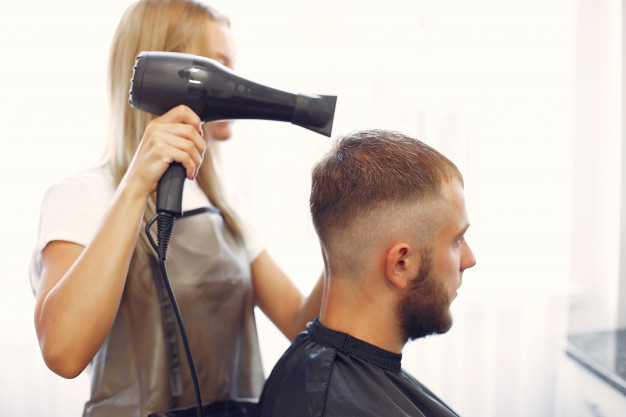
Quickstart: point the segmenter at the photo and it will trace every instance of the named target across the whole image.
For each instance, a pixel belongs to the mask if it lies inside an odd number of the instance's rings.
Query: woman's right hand
[[[86,247],[70,241],[52,241],[42,250],[42,268],[35,303],[35,325],[43,358],[50,369],[63,377],[72,378],[81,373],[103,344],[115,321],[124,289],[129,267],[141,226],[147,199],[156,189],[160,178],[172,162],[179,162],[185,167],[188,178],[194,178],[202,162],[206,145],[202,137],[199,117],[189,107],[179,106],[150,122],[132,161],[114,196],[98,230]]]
[[[172,109],[161,116],[154,118],[147,127],[139,146],[123,180],[128,184],[133,184],[148,195],[156,190],[158,182],[171,163],[178,162],[184,165],[188,179],[195,179],[203,161],[206,145],[203,136],[201,118],[187,106],[181,105]]]

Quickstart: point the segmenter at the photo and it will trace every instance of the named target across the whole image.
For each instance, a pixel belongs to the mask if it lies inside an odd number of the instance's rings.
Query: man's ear
[[[387,278],[392,285],[402,289],[406,287],[408,283],[413,277],[415,275],[413,271],[416,271],[418,266],[419,260],[412,253],[413,250],[409,244],[402,242],[395,245],[388,250],[386,260],[386,270]]]

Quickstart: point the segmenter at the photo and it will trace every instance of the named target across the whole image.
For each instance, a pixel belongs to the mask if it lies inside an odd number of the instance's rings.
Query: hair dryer
[[[129,100],[131,106],[155,114],[160,115],[181,104],[186,105],[199,115],[203,122],[230,119],[255,119],[287,121],[330,137],[336,102],[336,96],[292,94],[255,83],[236,75],[228,68],[211,59],[188,54],[170,52],[143,52],[137,55],[132,79]],[[167,249],[175,218],[182,216],[182,192],[186,171],[180,163],[172,163],[160,180],[157,189],[157,214],[146,226],[146,234],[158,254],[165,284],[177,318],[189,364],[196,395],[196,409],[198,417],[202,415],[202,403],[197,379],[182,322],[164,265]],[[158,229],[157,233],[159,244],[155,244],[148,229],[156,218]]]
[[[184,53],[145,51],[137,55],[131,85],[129,102],[131,106],[160,116],[180,104],[186,105],[199,115],[203,122],[230,119],[253,119],[287,121],[318,133],[330,136],[332,128],[337,96],[293,94],[255,83],[237,75],[227,67],[209,58]],[[173,163],[160,180],[157,191],[157,211],[167,211],[177,217],[182,215],[182,190],[186,172],[180,163]]]

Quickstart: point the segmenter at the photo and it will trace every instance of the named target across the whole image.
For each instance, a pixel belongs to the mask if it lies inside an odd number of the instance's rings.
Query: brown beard
[[[412,340],[435,334],[442,334],[448,331],[452,325],[452,318],[449,311],[449,306],[451,302],[443,285],[438,283],[432,272],[432,250],[426,249],[421,252],[421,264],[416,277],[411,280],[405,296],[398,305],[398,314],[401,328],[407,340]]]

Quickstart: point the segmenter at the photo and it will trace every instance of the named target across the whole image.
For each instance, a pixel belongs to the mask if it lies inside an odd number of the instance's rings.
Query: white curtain
[[[465,417],[556,416],[557,361],[561,356],[567,328],[574,220],[576,58],[587,32],[596,30],[620,6],[618,0],[605,2],[593,26],[582,24],[593,4],[582,1],[342,1],[293,2],[274,0],[265,2],[216,0],[212,4],[231,16],[239,58],[236,70],[243,76],[290,92],[339,95],[333,136],[363,128],[387,128],[407,132],[436,147],[458,164],[465,177],[466,197],[471,225],[467,238],[479,261],[473,269],[466,271],[458,299],[453,303],[455,326],[446,334],[407,344],[402,365]],[[36,49],[50,61],[57,53],[66,59],[44,68],[26,67],[24,77],[41,88],[46,112],[33,105],[38,90],[27,85],[11,87],[13,100],[2,99],[3,123],[10,128],[8,138],[32,137],[34,133],[35,148],[14,140],[10,149],[25,152],[27,148],[38,162],[28,166],[29,172],[17,178],[14,192],[32,190],[25,213],[20,215],[18,225],[7,231],[21,236],[20,245],[3,246],[3,261],[9,264],[9,275],[2,277],[2,296],[11,310],[20,313],[20,321],[3,328],[1,349],[4,357],[15,358],[0,378],[0,415],[76,415],[87,394],[87,378],[83,375],[77,381],[62,381],[41,364],[32,327],[32,298],[27,287],[26,266],[36,231],[36,218],[40,196],[50,181],[81,169],[85,163],[76,156],[86,154],[95,161],[105,137],[104,61],[112,30],[128,2],[120,0],[87,8],[78,2],[62,2],[53,13],[37,12],[32,6],[1,6],[0,23],[7,23],[13,40],[25,31],[31,34],[23,46],[17,40],[11,46],[25,63],[30,47],[61,28],[78,28],[59,37],[50,50]],[[285,123],[242,121],[236,123],[234,138],[223,146],[225,178],[247,204],[251,217],[267,243],[270,252],[304,292],[308,292],[323,268],[308,211],[309,175],[313,163],[329,148],[329,139]],[[262,351],[267,373],[288,344],[261,314],[258,315]],[[16,77],[15,70],[0,68],[4,80]],[[52,158],[47,155],[61,147],[76,150],[59,153]],[[17,160],[8,164],[13,171],[24,172]],[[47,74],[47,84],[37,80],[38,74]],[[602,65],[613,66],[612,60],[600,61]],[[49,19],[51,13],[65,24]],[[93,88],[86,94],[78,86]],[[6,254],[20,254],[5,261]]]

